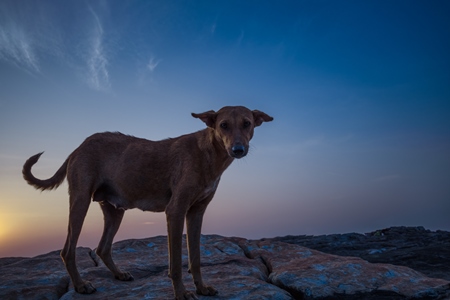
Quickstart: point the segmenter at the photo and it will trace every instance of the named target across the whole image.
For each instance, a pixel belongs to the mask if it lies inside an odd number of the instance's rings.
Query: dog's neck
[[[217,140],[215,136],[214,129],[210,128],[207,128],[199,132],[199,133],[204,136],[200,139],[205,142],[201,146],[207,155],[210,165],[213,166],[218,174],[222,174],[232,162],[233,162],[234,158],[230,157],[222,142]]]

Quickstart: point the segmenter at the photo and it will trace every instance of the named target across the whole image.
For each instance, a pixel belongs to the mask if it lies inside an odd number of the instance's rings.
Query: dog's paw
[[[121,274],[115,276],[116,279],[123,281],[130,281],[134,280],[134,277],[128,272],[124,272],[120,273]]]
[[[214,288],[213,287],[204,285],[205,286],[197,287],[196,292],[197,294],[207,296],[213,296],[218,294],[218,291]]]
[[[198,298],[193,292],[187,291],[185,291],[178,296],[177,295],[175,299],[178,300],[198,300]]]
[[[84,281],[83,283],[77,286],[75,286],[75,290],[77,293],[84,294],[91,294],[95,292],[96,290],[94,286],[88,281]]]

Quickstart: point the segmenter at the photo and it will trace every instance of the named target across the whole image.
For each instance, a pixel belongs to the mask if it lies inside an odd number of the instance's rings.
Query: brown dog
[[[40,190],[55,189],[60,185],[66,176],[69,184],[70,204],[68,235],[61,255],[76,291],[87,294],[95,292],[93,285],[89,282],[82,280],[76,266],[75,251],[81,228],[91,200],[99,202],[104,215],[104,230],[96,252],[118,280],[132,280],[130,273],[120,270],[113,261],[111,254],[112,243],[126,209],[137,208],[146,211],[161,212],[165,211],[167,217],[169,258],[169,268],[176,299],[197,299],[194,293],[187,291],[182,281],[182,238],[184,222],[186,218],[189,256],[189,265],[196,287],[196,292],[201,295],[216,295],[217,291],[203,282],[200,269],[200,238],[203,216],[207,206],[213,198],[222,174],[235,158],[242,158],[247,154],[255,126],[274,119],[259,110],[250,110],[241,106],[235,107],[224,107],[217,112],[210,111],[198,114],[191,113],[193,117],[201,119],[208,127],[204,130],[174,138],[156,142],[116,133],[97,133],[87,138],[67,159],[54,176],[46,180],[36,179],[31,172],[31,168],[38,160],[42,153],[33,156],[27,160],[23,167],[23,178],[31,185]]]

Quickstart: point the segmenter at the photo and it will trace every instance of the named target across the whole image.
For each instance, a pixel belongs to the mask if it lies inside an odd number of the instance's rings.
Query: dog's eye
[[[248,121],[244,121],[243,125],[245,129],[246,128],[249,127],[251,124],[252,123]]]
[[[220,127],[223,129],[227,129],[228,128],[228,124],[225,122],[224,122],[220,124]]]

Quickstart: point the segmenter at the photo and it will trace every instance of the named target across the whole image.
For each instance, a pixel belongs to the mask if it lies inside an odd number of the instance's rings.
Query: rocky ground
[[[387,263],[409,267],[430,277],[446,279],[450,282],[450,232],[444,231],[433,231],[427,230],[422,227],[392,227],[387,229],[379,230],[365,234],[352,233],[346,234],[337,234],[317,236],[288,236],[275,238],[270,240],[284,242],[299,245],[327,253],[343,256],[352,256],[359,257],[372,263]]]
[[[350,234],[319,236],[291,236],[259,240],[248,240],[240,238],[230,238],[214,235],[202,236],[202,268],[205,281],[219,290],[219,295],[214,297],[199,297],[199,299],[450,299],[450,233],[442,231],[433,232],[420,228],[395,227],[365,234]],[[83,277],[91,281],[97,288],[97,293],[88,296],[75,293],[57,251],[31,258],[0,258],[0,299],[173,299],[172,285],[167,275],[167,239],[163,236],[151,238],[116,242],[113,247],[113,255],[118,265],[134,275],[135,280],[131,282],[121,282],[116,280],[90,248],[77,248],[78,266]],[[184,281],[188,289],[194,290],[191,276],[187,272],[187,251],[183,254],[185,274]]]

